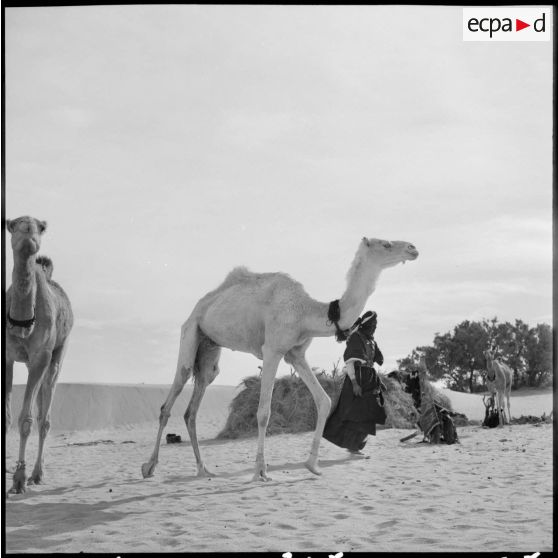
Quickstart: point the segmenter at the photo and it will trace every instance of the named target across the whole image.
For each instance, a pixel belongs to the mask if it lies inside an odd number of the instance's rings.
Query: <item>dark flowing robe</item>
[[[376,435],[376,424],[384,424],[386,418],[378,375],[373,366],[374,362],[383,364],[383,356],[376,343],[373,339],[369,339],[357,331],[351,335],[347,342],[347,346],[343,356],[346,363],[349,359],[359,359],[365,363],[354,361],[355,371],[355,378],[362,390],[362,396],[354,396],[352,382],[348,375],[345,378],[337,404],[326,421],[323,437],[329,441],[341,447],[354,451],[360,450],[365,446],[367,435]]]

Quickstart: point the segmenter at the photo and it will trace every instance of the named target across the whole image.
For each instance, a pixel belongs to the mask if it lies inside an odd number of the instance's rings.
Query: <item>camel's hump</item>
[[[41,266],[45,273],[47,280],[51,279],[53,271],[53,264],[52,260],[48,257],[43,255],[41,255],[36,258],[36,264]]]
[[[234,268],[226,277],[225,279],[218,289],[219,290],[233,285],[245,283],[245,284],[257,281],[264,281],[269,282],[277,280],[287,281],[294,284],[298,284],[298,282],[293,279],[288,274],[281,272],[254,273],[244,266],[240,266]]]

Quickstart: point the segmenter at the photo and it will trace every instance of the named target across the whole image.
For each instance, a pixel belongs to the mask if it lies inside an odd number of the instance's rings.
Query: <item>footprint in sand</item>
[[[416,543],[421,544],[434,544],[440,542],[436,539],[424,537],[421,537],[416,539]]]
[[[165,546],[175,547],[178,546],[182,543],[181,542],[175,538],[163,538],[161,541],[161,545],[164,549]]]
[[[337,514],[332,517],[335,519],[346,519],[350,517],[348,514]]]
[[[295,526],[283,523],[280,523],[276,525],[277,528],[287,530],[296,530],[296,528]]]
[[[395,526],[398,520],[396,519],[392,519],[394,520],[385,521],[381,523],[380,523],[375,527],[382,529],[391,527]]]

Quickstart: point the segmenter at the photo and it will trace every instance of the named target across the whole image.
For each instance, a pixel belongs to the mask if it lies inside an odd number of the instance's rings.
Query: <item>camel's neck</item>
[[[490,358],[487,358],[487,376],[488,380],[493,381],[495,380],[496,375],[496,371],[494,365],[494,359]]]
[[[346,290],[342,296],[339,303],[341,316],[339,324],[342,329],[346,329],[350,327],[361,314],[368,299],[375,289],[378,278],[382,270],[380,266],[365,266],[361,263],[354,271],[349,278]]]
[[[375,289],[376,281],[381,271],[381,268],[369,268],[365,270],[358,268],[350,275],[345,293],[342,296],[339,301],[340,319],[338,323],[340,328],[344,330],[350,328],[359,316],[364,308],[367,300]],[[329,321],[328,314],[329,304],[315,301],[312,301],[313,307],[308,316],[305,323],[306,332],[312,337],[326,337],[335,335],[336,329],[334,325]]]
[[[10,317],[16,320],[28,320],[34,317],[34,313],[35,299],[37,286],[36,281],[36,274],[35,255],[27,257],[23,257],[14,251],[14,266],[12,276],[12,291],[9,311]]]

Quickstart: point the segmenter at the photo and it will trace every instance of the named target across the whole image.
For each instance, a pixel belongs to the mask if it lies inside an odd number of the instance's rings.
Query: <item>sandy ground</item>
[[[420,436],[401,444],[400,439],[412,430],[384,429],[370,439],[364,451],[368,459],[348,457],[347,452],[323,440],[319,459],[324,474],[317,478],[302,466],[310,447],[311,433],[268,437],[266,450],[271,482],[251,482],[257,440],[220,441],[213,439],[226,421],[227,407],[236,390],[220,386],[210,387],[197,421],[206,466],[219,476],[211,479],[195,477],[195,462],[189,442],[161,445],[159,464],[153,478],[143,479],[139,468],[152,452],[156,433],[158,409],[169,388],[126,386],[117,398],[111,386],[81,386],[83,399],[92,402],[88,412],[79,396],[72,398],[82,410],[73,409],[74,416],[88,414],[93,424],[103,424],[94,409],[108,410],[95,398],[112,391],[119,412],[112,410],[111,421],[122,421],[118,426],[91,428],[84,419],[81,430],[68,428],[62,415],[50,435],[46,452],[46,476],[44,485],[29,487],[24,495],[9,495],[5,503],[6,547],[8,553],[101,552],[239,552],[246,551],[305,552],[313,551],[428,552],[501,551],[530,553],[552,551],[552,425],[516,425],[487,430],[477,426],[459,428],[460,444],[436,447],[420,443]],[[531,392],[512,397],[512,414],[540,414],[552,410],[552,393]],[[480,396],[448,392],[456,410],[482,419],[483,409]],[[177,403],[166,430],[188,439],[182,418],[188,394]],[[6,468],[12,468],[17,458],[17,432],[13,429],[7,437]],[[37,437],[34,431],[28,445],[29,471],[36,453]],[[137,421],[138,391],[143,393],[142,410],[155,418]],[[60,385],[57,394],[72,395],[72,387]],[[11,487],[11,474],[6,472],[6,487]]]

